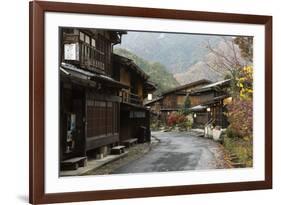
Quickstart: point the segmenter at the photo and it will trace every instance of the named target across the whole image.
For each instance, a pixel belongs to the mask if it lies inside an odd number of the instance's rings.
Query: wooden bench
[[[133,138],[131,139],[130,139],[122,141],[122,143],[124,146],[128,148],[136,144],[137,144],[137,140],[139,140],[137,138]]]
[[[76,170],[80,167],[85,167],[87,164],[87,157],[76,157],[74,158],[68,159],[61,162],[61,169],[64,170]]]
[[[121,146],[116,146],[112,148],[111,149],[111,154],[116,155],[117,155],[121,154],[125,152],[125,146],[119,145]]]

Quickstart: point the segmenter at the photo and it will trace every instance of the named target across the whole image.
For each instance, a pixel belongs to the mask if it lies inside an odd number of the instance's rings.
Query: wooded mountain
[[[114,48],[114,53],[128,58],[133,60],[141,69],[150,76],[149,80],[157,84],[157,90],[155,93],[156,95],[161,94],[162,91],[178,86],[179,84],[175,79],[172,74],[167,71],[164,65],[163,65],[158,62],[150,62],[132,53],[125,49],[118,48]]]
[[[230,62],[235,62],[236,59],[241,66],[250,64],[241,56],[241,52],[238,45],[232,44],[230,43],[232,42],[230,38],[223,38],[216,46],[212,48],[215,52],[219,53],[219,55],[216,55],[212,52],[210,52],[206,55],[199,61],[193,65],[187,68],[185,72],[174,74],[175,79],[181,84],[185,84],[193,82],[199,80],[203,79],[207,79],[214,82],[222,80],[227,76],[229,76],[229,71],[223,68],[223,60],[227,59]],[[223,56],[218,58],[221,54]]]
[[[187,84],[196,81],[200,80],[205,79],[209,80],[213,82],[219,81],[224,79],[224,75],[221,74],[212,70],[211,69],[211,68],[207,66],[207,64],[201,61],[199,61],[199,62],[189,67],[187,71],[185,72],[174,74],[175,79],[181,84]]]
[[[127,35],[123,35],[121,44],[114,46],[117,48],[122,48],[126,49],[140,57],[149,61],[159,62],[164,65],[168,72],[173,74],[178,73],[185,72],[191,66],[202,60],[203,57],[208,54],[208,50],[205,48],[207,40],[212,46],[216,46],[221,39],[219,36],[203,35],[199,35],[171,33],[139,32],[133,32],[129,31]]]
[[[187,84],[198,80],[205,79],[215,82],[224,79],[229,73],[224,69],[219,68],[213,69],[211,65],[222,63],[210,49],[210,47],[215,51],[224,55],[231,61],[235,61],[233,59],[237,58],[241,65],[245,64],[241,55],[240,50],[238,45],[229,43],[234,41],[232,36],[225,36],[203,35],[169,33],[143,32],[133,32],[129,31],[126,35],[123,35],[121,44],[114,46],[117,48],[123,48],[127,50],[127,53],[134,53],[135,60],[140,62],[144,61],[149,64],[149,72],[161,87],[161,90],[177,85],[170,82],[176,81],[180,84]],[[154,67],[160,67],[157,71],[151,70],[152,63],[148,62],[160,62],[155,64]],[[162,71],[166,69],[167,73]],[[234,55],[233,48],[236,54]]]

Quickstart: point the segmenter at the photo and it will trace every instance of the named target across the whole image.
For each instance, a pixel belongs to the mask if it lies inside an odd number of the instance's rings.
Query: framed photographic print
[[[270,189],[272,185],[272,16],[267,16],[161,9],[34,1],[30,5],[30,203],[51,203],[189,194],[264,189]]]

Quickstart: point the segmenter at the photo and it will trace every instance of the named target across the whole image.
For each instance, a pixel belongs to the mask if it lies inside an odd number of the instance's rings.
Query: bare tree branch
[[[209,41],[206,42],[206,47],[210,52],[209,58],[205,63],[208,67],[217,72],[222,74],[222,73],[226,74],[227,73],[231,74],[233,78],[235,78],[239,70],[242,66],[243,65],[242,60],[238,57],[240,57],[239,51],[236,47],[234,43],[233,39],[227,39],[226,37],[222,37],[223,43],[222,47],[213,48]]]
[[[220,71],[212,66],[210,64],[205,61],[203,62],[211,69],[215,72],[216,72],[220,75],[224,75],[225,73],[221,71]]]
[[[209,42],[208,41],[208,46],[207,47],[211,52],[217,56],[218,56],[222,58],[226,61],[231,65],[233,65],[233,62],[232,61],[227,58],[229,57],[227,57],[221,53],[212,48]]]

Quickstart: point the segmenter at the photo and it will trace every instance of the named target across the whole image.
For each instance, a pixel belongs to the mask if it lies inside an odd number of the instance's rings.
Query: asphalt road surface
[[[112,174],[129,173],[157,172],[174,171],[195,170],[210,169],[225,168],[224,156],[224,152],[222,146],[216,142],[212,140],[201,137],[199,137],[192,133],[186,132],[153,132],[152,135],[159,139],[160,143],[153,149],[142,157],[123,166],[115,170]]]

